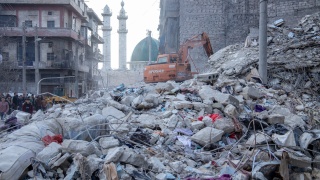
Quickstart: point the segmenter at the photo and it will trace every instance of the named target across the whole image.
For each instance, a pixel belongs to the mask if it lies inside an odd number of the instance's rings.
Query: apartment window
[[[55,22],[53,21],[47,21],[47,27],[50,28],[54,28],[55,26]]]
[[[52,11],[48,11],[48,15],[52,15],[54,13]]]
[[[48,43],[48,48],[52,48],[53,47],[53,43],[51,42]]]
[[[25,20],[25,26],[28,27],[32,27],[32,21],[31,20],[27,20],[26,22]]]
[[[2,52],[2,61],[9,61],[9,53],[7,52]]]
[[[54,59],[54,53],[47,53],[47,60],[53,61]]]
[[[16,16],[10,15],[0,15],[0,27],[16,27],[16,20],[17,22],[16,18],[17,20]]]

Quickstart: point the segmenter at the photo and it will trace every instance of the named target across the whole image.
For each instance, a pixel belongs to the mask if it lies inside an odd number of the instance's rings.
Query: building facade
[[[97,73],[97,63],[101,60],[102,56],[98,49],[98,44],[102,44],[103,40],[98,34],[98,26],[102,25],[101,21],[98,17],[83,1],[77,0],[68,0],[54,1],[44,0],[35,2],[31,0],[0,0],[1,11],[0,12],[0,36],[10,38],[6,46],[1,47],[1,51],[7,58],[4,63],[13,63],[13,69],[17,69],[19,73],[16,83],[10,87],[10,91],[15,91],[20,92],[25,91],[33,93],[37,93],[37,73],[40,79],[47,78],[51,79],[41,81],[39,88],[40,92],[53,92],[56,87],[64,88],[65,95],[72,97],[77,97],[88,90],[94,87],[97,83],[93,78]],[[22,89],[21,85],[23,82],[23,69],[26,69],[26,89]],[[73,78],[63,78],[66,76],[76,76]]]
[[[235,43],[244,42],[248,34],[250,28],[258,28],[259,24],[259,0],[160,0],[160,22],[159,26],[160,36],[160,53],[166,53],[177,52],[180,44],[181,44],[187,39],[203,32],[205,32],[210,36],[210,40],[214,51],[215,52],[222,48]],[[291,26],[296,24],[304,16],[316,12],[320,10],[320,0],[268,0],[268,10],[269,24],[278,19],[284,19],[286,26]],[[193,49],[190,54],[195,63],[200,67],[204,69],[207,58],[201,47]]]

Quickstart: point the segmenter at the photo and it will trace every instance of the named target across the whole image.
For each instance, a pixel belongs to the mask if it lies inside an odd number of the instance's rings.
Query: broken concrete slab
[[[60,153],[60,149],[63,147],[61,145],[55,142],[53,142],[46,147],[40,152],[37,154],[36,158],[40,161],[46,164],[48,164],[51,159],[56,156]]]
[[[193,106],[192,102],[186,101],[174,101],[173,104],[174,107],[179,110],[184,109],[192,109],[193,107]]]
[[[132,149],[128,148],[125,148],[122,155],[121,156],[119,160],[120,162],[133,165],[137,167],[139,167],[144,168],[148,166],[148,164],[144,157],[142,155],[135,153]]]
[[[310,170],[311,168],[312,159],[311,158],[306,156],[306,155],[299,151],[295,151],[288,148],[281,148],[281,149],[275,152],[275,155],[280,158],[282,155],[282,154],[284,151],[288,153],[289,157],[288,158],[288,164],[290,164],[290,165],[302,168],[306,168],[306,169]]]
[[[252,134],[245,144],[253,146],[255,145],[262,144],[268,142],[272,141],[271,140],[271,139],[268,135],[261,132],[259,132],[255,134]]]
[[[111,106],[108,107],[104,108],[102,111],[102,115],[108,119],[110,119],[115,118],[120,119],[126,116],[125,115],[122,111],[120,111],[117,109]]]
[[[108,153],[104,159],[105,163],[105,164],[109,164],[110,162],[114,162],[114,163],[118,162],[118,161],[124,152],[124,148],[120,147],[116,147],[114,148],[108,152]]]
[[[272,140],[277,144],[281,146],[287,146],[292,147],[296,146],[296,144],[294,134],[292,130],[289,131],[285,134],[284,135],[274,134],[272,136]]]
[[[224,113],[228,116],[232,118],[238,117],[239,115],[238,111],[237,111],[236,107],[230,104],[228,104],[224,109]]]
[[[148,162],[152,165],[152,169],[159,172],[164,171],[166,168],[162,162],[156,157],[154,157],[154,156],[150,158]]]
[[[249,87],[247,92],[249,97],[255,100],[259,99],[263,97],[263,94],[257,89],[253,87]]]
[[[141,127],[144,127],[153,129],[156,125],[157,124],[158,124],[156,120],[157,118],[157,116],[149,114],[143,114],[139,116],[136,121],[139,123]]]
[[[168,83],[157,83],[156,88],[155,86],[155,90],[159,93],[162,93],[168,91],[166,92],[170,92],[173,88],[174,90],[174,86],[170,83],[166,82]]]
[[[212,86],[202,86],[200,90],[199,91],[199,95],[202,99],[203,100],[212,100],[210,101],[214,100],[214,93],[217,92],[210,87]]]
[[[120,144],[119,140],[114,138],[115,137],[110,136],[112,137],[103,137],[99,139],[99,143],[102,149],[108,149],[119,146]]]
[[[94,144],[87,141],[79,140],[75,140],[65,139],[61,145],[62,145],[61,149],[66,152],[73,153],[79,153],[85,156],[88,156],[92,154],[95,154],[99,156],[102,154],[101,152]]]
[[[267,121],[269,124],[284,124],[285,117],[284,115],[276,114],[272,114],[268,116]]]
[[[211,143],[214,143],[220,140],[224,132],[221,130],[220,130],[213,128],[209,127],[205,127],[205,128],[201,130],[195,134],[191,137],[191,140],[203,146],[208,145]]]
[[[213,127],[220,130],[224,131],[224,133],[229,133],[234,132],[235,129],[233,121],[229,118],[222,118],[215,120],[213,124]]]
[[[191,125],[192,129],[196,130],[200,130],[201,129],[205,126],[204,122],[200,121],[195,121],[191,123]]]

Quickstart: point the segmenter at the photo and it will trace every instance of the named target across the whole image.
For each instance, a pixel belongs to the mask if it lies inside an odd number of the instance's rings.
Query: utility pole
[[[38,46],[39,48],[38,43],[38,28],[36,24],[35,31],[35,42],[34,40],[35,44],[35,81],[36,83],[39,82],[40,78],[39,67],[39,57]]]
[[[152,48],[151,50],[152,45],[151,32],[150,30],[147,30],[148,40],[149,55],[149,60],[148,64],[151,64],[152,54]]]
[[[260,0],[260,12],[259,31],[259,74],[263,84],[266,84],[267,82],[267,0]]]
[[[79,61],[78,52],[79,47],[79,43],[80,42],[76,41],[76,46],[75,61],[75,97],[78,98],[79,96],[79,88],[78,83],[79,85],[79,63],[78,65]]]
[[[22,25],[23,30],[22,43],[22,62],[23,66],[22,75],[22,88],[24,93],[26,93],[26,64],[25,66],[26,58],[26,29],[25,22],[23,22]]]

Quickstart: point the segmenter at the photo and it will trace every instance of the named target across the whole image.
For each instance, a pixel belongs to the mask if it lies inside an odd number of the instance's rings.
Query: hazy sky
[[[152,38],[159,39],[159,33],[157,29],[159,22],[159,17],[160,13],[159,4],[160,0],[124,0],[124,8],[126,11],[128,16],[127,25],[128,32],[127,37],[127,61],[130,61],[133,49],[140,41],[146,37],[147,29],[152,30]],[[117,18],[119,14],[121,7],[121,0],[85,0],[86,4],[91,8],[99,15],[101,20],[104,21],[101,14],[106,4],[107,4],[112,12],[111,21],[112,30],[111,33],[111,64],[112,68],[117,69],[118,65],[119,43],[118,45],[119,36],[117,32],[119,28],[119,22]],[[100,36],[102,37],[102,32],[103,31],[99,30]],[[104,48],[100,47],[102,53]]]

